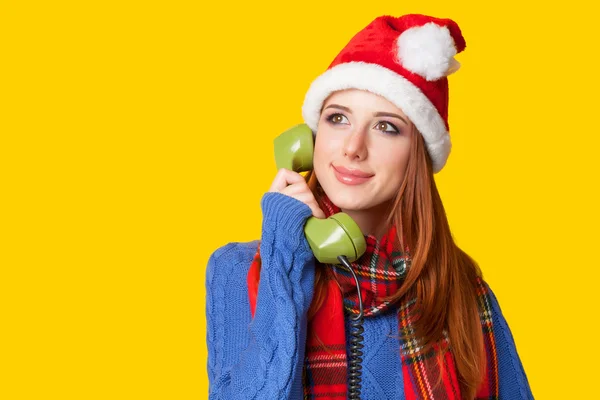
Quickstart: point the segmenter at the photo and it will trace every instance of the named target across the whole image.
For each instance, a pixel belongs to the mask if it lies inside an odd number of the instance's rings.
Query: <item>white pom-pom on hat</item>
[[[437,24],[432,21],[424,25],[407,29],[398,37],[397,41],[398,61],[404,68],[423,77],[429,81],[433,81],[450,74],[458,69],[458,64],[453,58],[457,53],[454,41],[448,28]]]

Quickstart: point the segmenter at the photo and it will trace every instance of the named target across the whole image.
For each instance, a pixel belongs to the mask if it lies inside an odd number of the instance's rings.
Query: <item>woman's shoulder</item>
[[[209,257],[206,274],[207,274],[207,283],[215,278],[215,275],[220,275],[228,277],[234,277],[240,275],[246,275],[260,242],[259,240],[244,242],[230,242],[214,250]]]
[[[501,312],[499,303],[495,293],[490,285],[487,280],[482,277],[483,276],[478,276],[475,283],[478,301],[481,311],[484,311],[485,316],[485,311],[492,312]]]
[[[491,320],[494,313],[499,311],[499,306],[497,302],[497,299],[492,289],[487,281],[480,275],[477,275],[475,282],[475,286],[477,297],[477,301],[481,318],[486,322],[491,323]]]
[[[488,282],[484,279],[482,275],[477,275],[475,279],[475,285],[477,292],[478,296],[487,295],[492,294],[493,293]]]
[[[225,258],[225,259],[233,257],[247,257],[249,254],[251,259],[257,250],[260,240],[254,240],[253,241],[241,242],[230,242],[222,246],[215,249],[211,254],[208,261],[212,260],[218,262]]]

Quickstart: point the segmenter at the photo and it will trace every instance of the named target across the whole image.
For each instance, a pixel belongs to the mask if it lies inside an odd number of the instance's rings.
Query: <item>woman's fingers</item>
[[[325,213],[320,208],[312,192],[308,186],[304,177],[296,172],[282,168],[278,172],[268,192],[277,192],[294,198],[304,203],[309,206],[314,216],[318,218],[325,218]]]
[[[297,172],[281,168],[277,173],[275,177],[269,190],[269,192],[279,192],[285,188],[289,185],[294,183],[305,182],[304,177]]]

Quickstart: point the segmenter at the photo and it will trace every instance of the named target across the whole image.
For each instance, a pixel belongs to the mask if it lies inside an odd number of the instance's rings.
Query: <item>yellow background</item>
[[[379,1],[226,2],[172,1],[0,1],[0,73],[1,284],[0,399],[199,399],[207,397],[204,282],[205,265],[211,252],[228,242],[252,240],[260,237],[260,199],[275,175],[271,139],[292,125],[301,122],[301,106],[307,87],[352,36],[379,14],[425,13],[457,20],[467,41],[467,49],[457,57],[463,68],[451,78],[450,124],[454,147],[446,167],[436,178],[457,243],[480,263],[511,327],[535,397],[541,399],[592,398],[597,396],[597,307],[598,145],[597,24],[585,2],[569,1],[556,8],[545,2],[505,1],[501,2]]]

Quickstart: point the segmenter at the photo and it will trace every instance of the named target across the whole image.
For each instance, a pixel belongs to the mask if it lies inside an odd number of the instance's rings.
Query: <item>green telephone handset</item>
[[[352,262],[359,258],[366,250],[365,238],[357,224],[345,213],[341,212],[324,219],[312,217],[307,220],[304,230],[308,242],[317,260],[325,264],[339,264],[338,256],[345,255],[348,261]],[[299,124],[285,131],[274,140],[276,169],[284,168],[298,172],[310,171],[313,167],[314,136],[310,128],[305,124]]]

